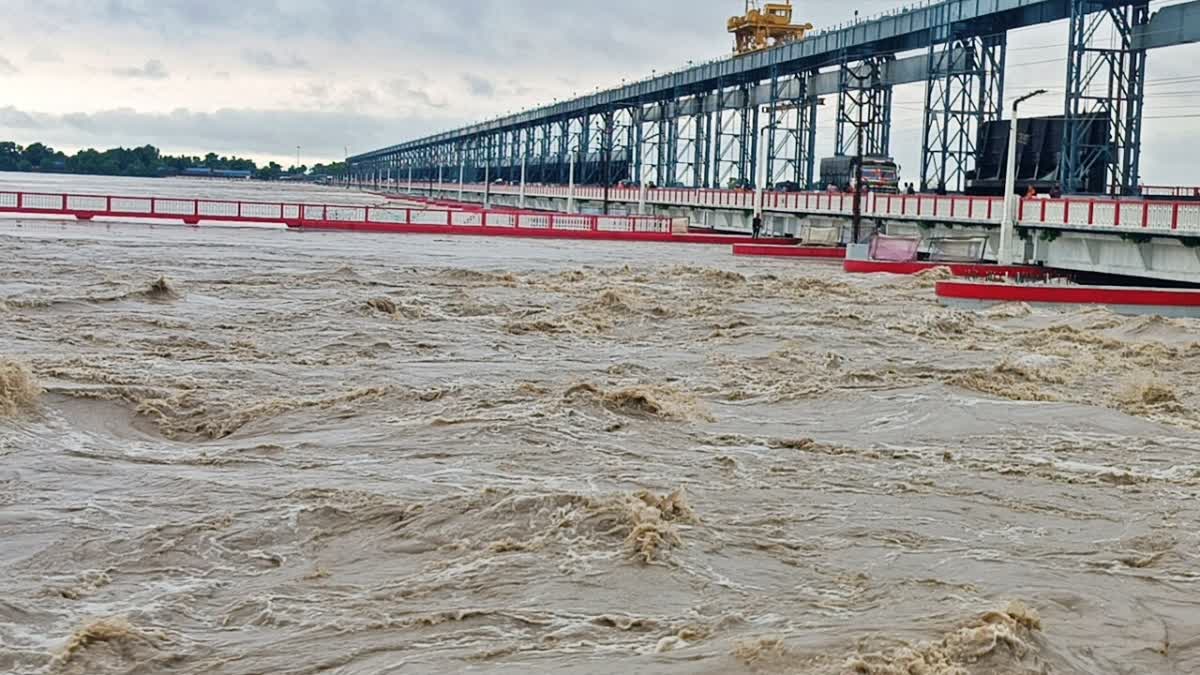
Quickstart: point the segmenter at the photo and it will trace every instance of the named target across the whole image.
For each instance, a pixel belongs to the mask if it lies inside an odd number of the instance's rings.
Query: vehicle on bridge
[[[865,188],[871,192],[894,194],[899,193],[899,168],[892,157],[867,155],[862,158],[862,178]],[[834,188],[844,192],[853,190],[859,160],[858,156],[839,155],[822,159],[820,165],[820,188],[825,189]]]

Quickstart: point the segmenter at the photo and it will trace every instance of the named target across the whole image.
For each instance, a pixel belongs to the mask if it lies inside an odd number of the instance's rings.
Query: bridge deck
[[[1026,227],[1181,237],[1200,237],[1200,203],[1193,201],[1174,201],[1080,197],[1059,199],[1039,198],[1021,199],[1019,224]],[[861,210],[869,218],[966,224],[999,225],[1004,201],[998,197],[867,194]],[[754,210],[757,193],[748,190],[674,189],[645,190],[644,203],[658,207]],[[771,213],[840,216],[851,216],[853,209],[853,195],[845,193],[809,192],[789,193],[764,192],[763,211]],[[571,195],[570,187],[563,186],[525,186],[525,197],[567,200]],[[462,186],[462,192],[479,197],[485,190],[495,195],[520,195],[519,186],[487,186],[475,184]],[[611,202],[638,204],[644,196],[637,188],[609,188],[606,198]],[[595,202],[605,200],[605,188],[588,186],[574,188],[574,199]],[[460,186],[443,184],[439,190],[455,193]]]

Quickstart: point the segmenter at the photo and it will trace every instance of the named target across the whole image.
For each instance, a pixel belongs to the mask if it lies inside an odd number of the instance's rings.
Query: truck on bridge
[[[889,194],[899,193],[899,168],[892,157],[867,155],[862,158],[862,177],[864,185],[868,191]],[[845,192],[853,190],[859,160],[858,156],[839,155],[822,159],[820,165],[820,188],[825,189],[835,188],[840,191]]]

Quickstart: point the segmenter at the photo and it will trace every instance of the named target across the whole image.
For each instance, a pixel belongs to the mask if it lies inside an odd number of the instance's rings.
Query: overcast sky
[[[0,137],[26,144],[40,140],[64,150],[152,143],[170,153],[214,151],[294,164],[297,144],[304,163],[340,159],[347,148],[353,154],[502,113],[565,98],[729,52],[725,20],[742,8],[742,0],[351,0],[7,0],[0,33]],[[1192,44],[1151,53],[1143,173],[1144,182],[1200,184],[1191,159],[1200,154],[1200,125],[1188,116],[1200,90],[1200,78],[1169,80],[1190,75],[1200,48]],[[1013,33],[1010,39],[1007,99],[1043,85],[1055,90],[1029,107],[1030,114],[1061,114],[1066,28],[1062,23]],[[923,85],[906,85],[895,92],[894,152],[909,178],[918,173]],[[855,6],[866,16],[901,5],[890,0],[868,0],[855,3],[801,3],[802,19],[824,28],[852,18]],[[818,142],[821,155],[832,154],[832,106],[823,110]]]

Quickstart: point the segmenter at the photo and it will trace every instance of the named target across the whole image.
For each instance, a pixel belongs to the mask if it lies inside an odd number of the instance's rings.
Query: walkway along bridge
[[[429,199],[399,196],[389,204],[361,205],[0,191],[0,215],[183,222],[192,226],[207,222],[253,225],[282,225],[296,229],[443,234],[716,244],[748,242],[748,237],[689,233],[679,223],[693,221],[691,216],[671,217],[707,209],[747,212],[760,197],[767,216],[820,225],[844,220],[852,210],[853,195],[821,193],[763,193],[699,189],[610,189],[609,198],[631,210],[643,198],[666,216],[550,212],[534,206],[558,207],[575,200],[586,209],[604,199],[603,187],[528,186],[523,194],[518,186],[448,185],[442,197],[495,201],[486,209],[460,201],[438,202],[432,194]],[[1195,282],[1200,264],[1200,201],[1083,198],[1019,200],[1018,221],[1027,248],[1023,259],[1062,269],[1106,272]],[[996,250],[996,233],[1003,208],[1001,198],[956,196],[871,194],[863,202],[864,217],[890,230],[963,231],[985,232],[991,239],[990,250]],[[787,233],[803,237],[799,227]]]
[[[1060,199],[1040,198],[1016,199],[1016,225],[1021,241],[1018,245],[1018,262],[1034,262],[1061,269],[1190,282],[1200,281],[1200,201],[1078,195]],[[804,237],[807,227],[841,226],[843,241],[850,241],[854,194],[819,192],[786,193],[694,188],[608,188],[600,186],[557,186],[436,183],[432,185],[380,185],[398,192],[409,190],[434,197],[545,211],[635,213],[643,210],[729,231],[748,231],[751,215],[761,207],[768,233]],[[863,197],[862,216],[867,229],[873,227],[891,234],[918,234],[925,237],[986,236],[990,257],[997,256],[1004,198],[931,194],[901,195],[869,193]],[[1187,188],[1169,188],[1162,191],[1189,193]]]
[[[1200,41],[1200,0],[1163,7],[1152,15],[1146,0],[947,0],[893,11],[883,16],[811,35],[807,39],[747,55],[727,58],[567,101],[350,157],[351,180],[369,184],[411,177],[418,182],[460,176],[467,182],[518,181],[523,172],[533,183],[568,184],[573,166],[578,162],[577,183],[614,186],[624,179],[666,186],[709,188],[757,184],[761,164],[766,183],[814,184],[817,114],[826,96],[834,99],[836,154],[854,154],[860,134],[866,154],[890,154],[892,87],[903,83],[926,83],[920,177],[923,192],[942,186],[952,192],[961,191],[974,162],[979,124],[1003,118],[1008,31],[1038,24],[1067,20],[1066,76],[1060,180],[1066,193],[1079,193],[1086,185],[1104,185],[1111,194],[1134,194],[1138,186],[1147,50]]]

